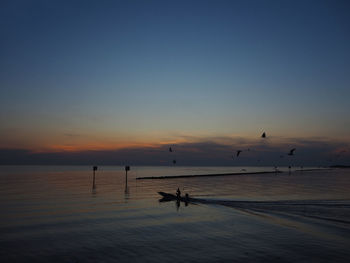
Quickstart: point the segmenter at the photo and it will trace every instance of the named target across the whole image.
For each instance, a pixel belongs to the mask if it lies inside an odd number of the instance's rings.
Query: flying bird
[[[262,133],[261,138],[266,138],[266,133],[264,131],[263,134]]]
[[[293,150],[292,148],[288,154],[289,155],[291,156],[294,155],[294,151],[296,150],[294,147]]]
[[[236,156],[238,157],[242,151],[241,150],[237,150]]]

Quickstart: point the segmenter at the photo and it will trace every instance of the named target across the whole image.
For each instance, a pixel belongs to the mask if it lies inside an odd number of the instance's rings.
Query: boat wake
[[[200,204],[222,206],[233,208],[243,212],[245,212],[256,215],[268,215],[289,218],[303,218],[326,221],[341,224],[350,229],[350,200],[290,200],[268,201],[244,201],[208,199],[191,197],[186,201],[190,204]],[[165,196],[160,193],[163,197],[160,202],[176,200],[176,196],[172,195],[167,195]],[[179,201],[184,201],[181,198]]]
[[[269,201],[239,201],[217,200],[210,200],[204,201],[203,199],[203,203],[221,205],[245,211],[251,211],[272,214],[282,216],[296,216],[315,219],[340,223],[348,225],[350,228],[350,200],[301,200]]]

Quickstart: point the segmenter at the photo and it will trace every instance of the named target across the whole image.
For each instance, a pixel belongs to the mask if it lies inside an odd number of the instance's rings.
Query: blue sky
[[[294,138],[323,138],[350,143],[349,102],[350,62],[350,4],[346,1],[57,1],[1,1],[0,30],[1,34],[0,53],[0,111],[1,131],[0,148],[38,150],[73,149],[77,150],[115,148],[122,146],[154,144],[173,142],[189,142],[184,139],[189,137],[204,141],[223,136],[253,138],[265,130],[272,136]]]

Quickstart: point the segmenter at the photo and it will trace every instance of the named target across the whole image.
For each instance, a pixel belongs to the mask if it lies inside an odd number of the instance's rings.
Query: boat
[[[173,200],[185,202],[189,202],[191,198],[181,197],[178,198],[176,195],[168,193],[162,192],[158,192],[158,194],[162,196],[162,199],[159,201],[173,201]]]

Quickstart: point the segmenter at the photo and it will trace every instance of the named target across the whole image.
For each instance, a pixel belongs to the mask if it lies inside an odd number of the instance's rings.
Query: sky
[[[297,146],[301,164],[317,164],[335,156],[350,164],[350,15],[350,3],[346,1],[108,1],[5,1],[0,2],[0,164],[63,163],[75,164],[95,162],[114,164],[129,162],[144,164],[167,164],[167,146],[175,146],[182,151],[177,158],[187,165],[196,164],[228,165],[234,164],[230,158],[238,149],[256,149],[256,154],[250,159],[240,160],[241,164],[254,164],[264,156],[272,155],[262,164],[284,163],[273,158]],[[266,140],[259,138],[264,130],[268,136]]]

